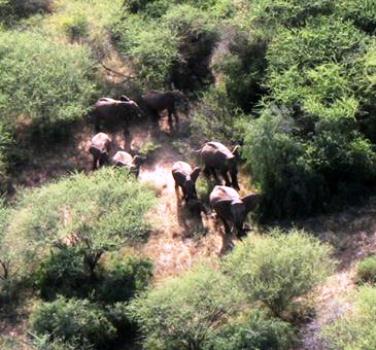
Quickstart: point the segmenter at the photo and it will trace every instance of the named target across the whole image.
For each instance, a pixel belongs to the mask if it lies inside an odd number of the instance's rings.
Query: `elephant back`
[[[118,151],[113,157],[112,159],[115,165],[122,166],[132,167],[133,165],[133,157],[128,153],[124,151]]]
[[[103,133],[98,133],[92,138],[91,143],[90,149],[96,149],[103,153],[109,151],[112,140],[111,139],[107,134]]]

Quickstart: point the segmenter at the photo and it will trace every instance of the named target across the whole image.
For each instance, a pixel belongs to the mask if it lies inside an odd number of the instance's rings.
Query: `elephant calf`
[[[124,167],[128,168],[131,173],[135,174],[136,178],[138,178],[139,173],[141,165],[144,161],[145,159],[142,157],[137,155],[133,157],[132,156],[132,155],[124,151],[119,151],[112,157],[112,162],[115,166]]]
[[[237,191],[230,187],[224,186],[215,186],[209,197],[210,205],[216,212],[218,216],[223,222],[226,234],[231,234],[230,223],[234,226],[237,232],[239,238],[245,235],[245,230],[243,226],[245,220],[248,213],[256,208],[260,199],[260,194],[251,194],[241,198]]]
[[[109,163],[109,153],[111,149],[112,144],[112,140],[107,134],[103,133],[97,133],[91,140],[89,151],[93,157],[93,164],[92,169],[94,170],[104,165]]]
[[[193,169],[188,163],[182,161],[178,161],[173,164],[172,171],[172,175],[175,181],[175,189],[178,199],[179,197],[179,186],[183,193],[183,199],[187,202],[191,200],[197,200],[197,196],[195,184],[200,173],[201,169],[197,167]]]
[[[237,146],[231,151],[225,146],[221,143],[212,141],[205,143],[203,147],[199,151],[202,160],[205,166],[204,173],[208,176],[213,175],[217,183],[220,184],[220,181],[216,172],[218,170],[223,177],[225,181],[226,186],[231,186],[237,190],[239,190],[239,186],[237,176],[238,172],[237,165],[237,157],[236,157],[239,145]]]

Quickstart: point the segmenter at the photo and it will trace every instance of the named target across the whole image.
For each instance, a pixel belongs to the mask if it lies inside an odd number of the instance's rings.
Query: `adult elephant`
[[[92,138],[90,143],[89,152],[93,157],[93,162],[92,169],[95,170],[100,167],[104,165],[109,163],[109,153],[111,149],[112,145],[112,139],[106,134],[101,132],[97,134]]]
[[[96,132],[98,132],[105,126],[122,124],[123,128],[127,131],[128,124],[130,119],[132,115],[138,115],[140,110],[138,104],[134,101],[123,95],[119,100],[107,97],[100,98],[95,104],[91,113],[90,116],[93,120]]]
[[[215,186],[209,197],[210,205],[224,224],[226,235],[231,233],[230,225],[233,225],[239,238],[245,235],[246,232],[243,225],[248,213],[256,208],[260,200],[260,194],[250,194],[241,198],[238,192],[231,187],[223,186]]]
[[[226,186],[231,186],[237,190],[239,190],[239,186],[237,176],[238,172],[237,163],[237,154],[239,146],[235,146],[235,147],[231,152],[223,143],[211,141],[204,144],[202,148],[198,151],[205,166],[204,171],[205,175],[208,176],[213,175],[217,183],[217,184],[221,184],[217,174],[217,170],[221,174],[225,181]]]
[[[177,112],[178,108],[184,112],[188,112],[188,101],[186,97],[181,92],[177,91],[172,91],[162,92],[152,91],[142,96],[142,100],[143,104],[152,117],[154,122],[157,124],[160,118],[160,113],[167,110],[168,114],[168,123],[171,132],[174,128],[173,121],[173,116],[175,120],[175,126],[177,130],[179,126],[179,117]]]
[[[138,178],[139,173],[141,165],[145,160],[145,158],[138,155],[133,156],[127,152],[123,151],[118,151],[112,158],[112,162],[115,166],[124,167],[125,167]]]

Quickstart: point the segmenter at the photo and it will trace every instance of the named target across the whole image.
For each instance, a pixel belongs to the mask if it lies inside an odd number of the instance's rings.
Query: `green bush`
[[[151,261],[147,259],[130,255],[124,258],[122,258],[117,254],[107,259],[103,267],[102,278],[98,284],[98,289],[96,299],[108,303],[124,302],[130,300],[146,289],[150,282],[153,274],[153,265]]]
[[[376,256],[371,256],[359,262],[359,263],[357,267],[357,279],[359,282],[372,283],[372,284],[376,283]]]
[[[374,34],[376,26],[376,9],[372,0],[340,0],[335,2],[336,9],[340,15],[347,19],[352,21],[360,28],[370,34]]]
[[[196,7],[188,5],[179,5],[171,8],[161,19],[176,37],[178,41],[179,56],[172,69],[171,74],[171,80],[178,89],[185,90],[193,90],[209,84],[213,82],[213,78],[209,66],[211,54],[218,39],[218,31],[211,20],[208,14]]]
[[[296,298],[304,296],[327,277],[332,267],[332,262],[329,257],[330,251],[329,247],[322,244],[317,240],[302,232],[294,230],[286,234],[278,230],[274,230],[267,236],[261,238],[249,239],[237,245],[235,249],[225,260],[223,264],[224,271],[232,278],[236,286],[246,292],[250,301],[261,301],[267,305],[275,316],[281,316],[283,312],[290,311],[294,304]]]
[[[309,0],[257,0],[253,2],[252,13],[252,22],[257,26],[264,28],[272,34],[281,24],[288,27],[304,25],[307,19],[322,14],[329,14],[334,10],[333,1],[329,0],[307,1]]]
[[[263,313],[259,311],[253,311],[244,315],[236,319],[231,321],[227,324],[213,337],[212,342],[207,349],[225,350],[234,349],[247,349],[270,350],[291,349],[294,342],[294,331],[291,325],[283,321],[276,318],[269,318]]]
[[[0,22],[3,21],[8,24],[12,24],[17,19],[35,14],[36,13],[50,11],[52,0],[0,0]]]
[[[87,349],[92,348],[99,349],[103,349],[109,346],[109,342],[115,339],[116,331],[104,313],[95,305],[86,300],[66,299],[60,296],[56,301],[49,303],[41,303],[33,312],[31,316],[31,326],[36,335],[41,336],[48,336],[50,341],[56,339],[68,343],[74,344],[76,349]]]
[[[355,297],[355,305],[354,310],[349,312],[324,329],[323,333],[328,341],[331,348],[340,350],[351,349],[363,350],[374,349],[376,345],[376,289],[371,287],[361,287]]]
[[[212,88],[202,94],[200,101],[192,108],[191,137],[194,143],[200,145],[203,141],[215,139],[228,141],[236,139],[239,136],[235,127],[235,123],[237,119],[237,114],[233,110],[233,105],[222,88]]]
[[[127,17],[127,21],[120,22],[114,31],[119,38],[118,45],[122,53],[130,57],[135,66],[138,77],[148,85],[156,87],[162,87],[171,80],[171,70],[178,57],[178,42],[175,34],[168,27],[152,21],[143,19],[136,15]]]
[[[151,290],[131,303],[130,312],[133,318],[137,320],[144,336],[143,347],[147,349],[205,349],[214,333],[231,316],[242,308],[242,295],[223,275],[207,267],[201,267],[187,273],[181,277],[167,281],[162,285]]]
[[[0,69],[2,73],[0,79],[0,111],[2,122],[12,127],[16,127],[18,120],[31,119],[34,125],[44,130],[43,137],[47,137],[62,126],[62,124],[77,120],[83,116],[88,110],[94,90],[93,75],[93,63],[88,50],[85,46],[74,46],[55,43],[38,34],[27,32],[0,32]]]
[[[36,287],[40,290],[41,297],[46,300],[53,300],[58,294],[70,297],[87,297],[92,289],[94,288],[93,282],[90,278],[89,271],[85,270],[84,261],[84,255],[78,250],[66,247],[56,251],[52,251],[50,256],[40,264],[36,272],[34,279]]]
[[[75,174],[37,189],[25,191],[17,203],[10,217],[10,224],[6,230],[4,239],[8,247],[11,247],[22,270],[33,271],[49,253],[52,247],[62,248],[71,246],[83,252],[86,266],[93,275],[99,259],[106,251],[118,249],[121,245],[142,242],[146,237],[150,227],[143,216],[153,204],[154,194],[123,169],[104,168],[87,176],[83,174]]]

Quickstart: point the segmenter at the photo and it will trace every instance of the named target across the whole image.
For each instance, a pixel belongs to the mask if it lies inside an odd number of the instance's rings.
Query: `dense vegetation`
[[[362,0],[37,0],[0,0],[0,192],[3,196],[0,205],[0,313],[13,315],[8,311],[23,306],[25,340],[29,349],[116,349],[121,348],[209,350],[248,349],[289,349],[298,341],[299,318],[311,313],[311,297],[315,290],[335,268],[331,248],[309,233],[297,230],[263,229],[240,242],[224,257],[204,262],[171,279],[155,283],[153,262],[141,252],[154,224],[147,215],[157,202],[158,191],[138,181],[124,169],[107,168],[91,173],[77,172],[49,181],[38,188],[23,188],[13,179],[24,165],[34,165],[30,151],[40,152],[42,146],[53,148],[72,135],[75,127],[86,125],[94,101],[104,95],[115,97],[125,94],[135,98],[152,89],[183,91],[190,101],[189,124],[170,144],[182,146],[185,156],[208,139],[241,144],[242,174],[263,197],[258,216],[270,223],[270,219],[289,221],[321,212],[329,212],[374,193],[376,172],[376,7],[373,1]],[[354,309],[323,332],[323,336],[334,349],[375,349],[375,297],[376,263],[373,255],[357,265],[357,291],[351,297]],[[19,349],[19,340],[0,335],[0,349]],[[207,200],[211,185],[200,178],[198,193]],[[162,146],[148,141],[140,153],[150,153]]]

